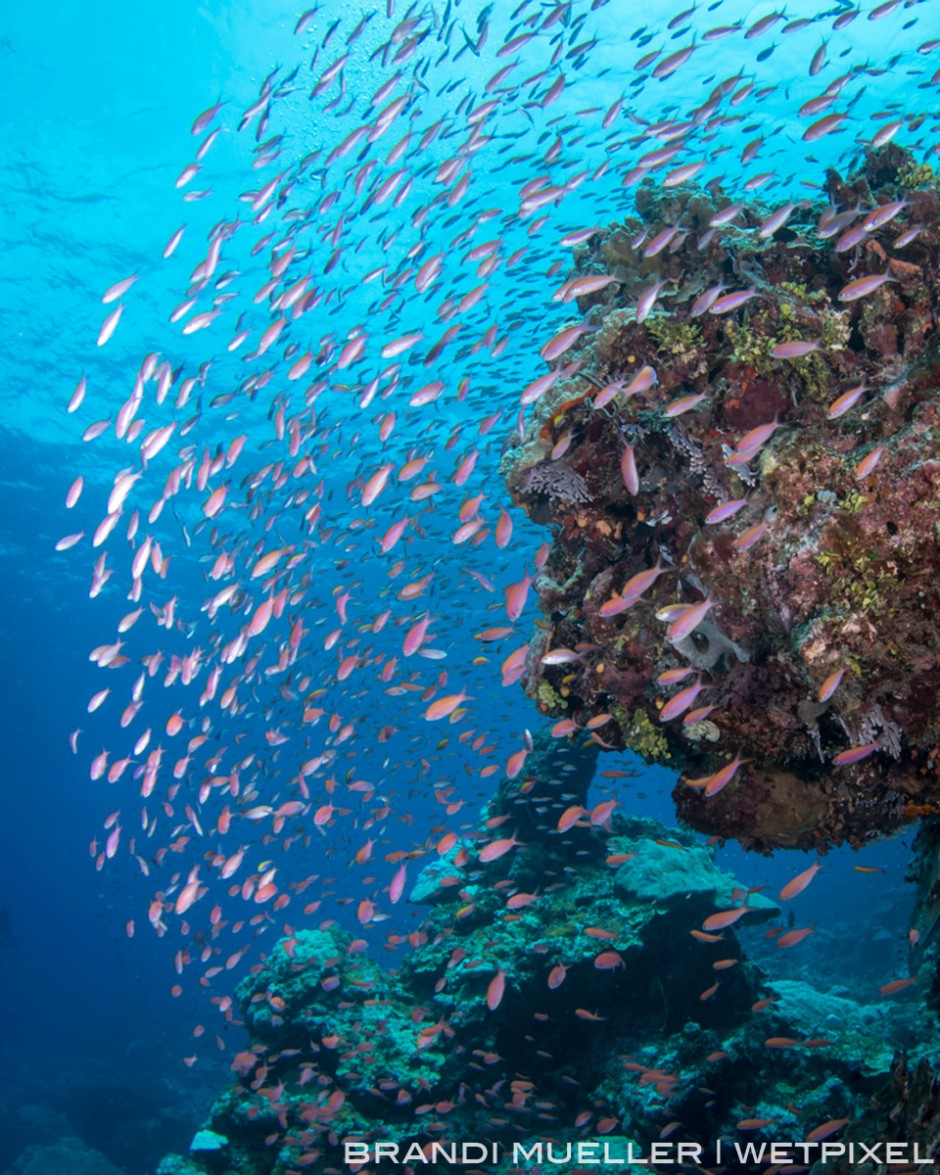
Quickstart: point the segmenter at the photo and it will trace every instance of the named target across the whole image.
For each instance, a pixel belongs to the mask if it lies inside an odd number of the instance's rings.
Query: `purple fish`
[[[683,414],[693,409],[706,398],[707,393],[702,393],[681,397],[668,403],[664,409],[664,413],[669,419]]]
[[[774,212],[762,223],[758,231],[758,238],[763,239],[768,238],[785,226],[797,207],[796,203],[790,202]]]
[[[709,223],[710,227],[719,227],[728,223],[737,217],[743,210],[743,204],[735,204],[722,209],[710,218]]]
[[[885,452],[884,446],[879,445],[865,456],[855,469],[855,479],[862,480],[871,474],[879,463]]]
[[[755,289],[731,292],[718,298],[709,308],[712,314],[719,315],[730,313],[758,295]]]
[[[682,714],[689,709],[703,688],[701,678],[697,678],[696,682],[678,693],[665,703],[659,715],[659,722],[664,723]]]
[[[793,340],[773,346],[771,353],[774,358],[783,359],[790,359],[799,358],[820,350],[820,343],[816,341]]]
[[[835,755],[832,762],[837,765],[844,765],[856,763],[868,757],[878,749],[877,741],[852,747]]]
[[[706,525],[711,525],[719,523],[733,516],[741,510],[747,503],[747,498],[740,498],[742,499],[731,500],[721,503],[708,512],[704,520]]]
[[[887,282],[896,280],[891,276],[890,265],[884,274],[868,276],[856,279],[849,283],[840,290],[838,297],[840,301],[845,302],[858,300],[875,292]]]
[[[907,205],[907,201],[899,200],[878,206],[866,215],[862,223],[866,230],[870,232],[888,223],[902,211]]]
[[[679,226],[672,226],[663,230],[659,233],[649,242],[644,250],[644,258],[650,258],[656,256],[666,248],[681,230]]]
[[[839,237],[835,245],[835,252],[840,253],[847,252],[859,244],[866,238],[868,230],[862,225],[850,228]]]
[[[625,396],[627,397],[647,391],[658,383],[658,378],[655,369],[648,365],[644,365],[633,377],[625,389]]]
[[[690,317],[694,318],[700,316],[708,311],[725,288],[721,282],[716,285],[711,287],[698,297],[692,306],[690,313]]]
[[[709,596],[699,604],[687,606],[672,622],[667,631],[667,637],[673,643],[681,641],[692,633],[704,619],[714,602]]]
[[[637,302],[636,315],[636,322],[641,324],[646,320],[653,309],[660,293],[667,283],[663,281],[654,281],[651,286],[647,287],[640,295]]]

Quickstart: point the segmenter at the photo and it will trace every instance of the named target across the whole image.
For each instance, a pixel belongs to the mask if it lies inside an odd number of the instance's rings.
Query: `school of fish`
[[[89,848],[98,870],[132,862],[153,888],[148,908],[127,919],[128,936],[146,927],[171,941],[176,983],[207,986],[222,1017],[235,1013],[225,979],[270,939],[349,904],[371,948],[406,941],[385,928],[424,859],[449,853],[497,778],[524,776],[533,738],[512,712],[511,689],[525,673],[534,584],[549,550],[535,527],[508,511],[498,466],[505,437],[572,363],[565,356],[589,327],[573,320],[576,299],[617,282],[614,274],[566,279],[572,249],[619,214],[639,183],[722,185],[740,197],[759,191],[769,210],[759,235],[778,232],[829,164],[894,139],[926,156],[938,150],[927,108],[940,88],[940,26],[929,2],[818,3],[804,16],[764,10],[752,22],[722,14],[732,4],[654,5],[650,18],[619,0],[524,0],[516,6],[385,2],[360,17],[327,0],[296,20],[296,64],[271,70],[247,109],[221,98],[192,122],[193,157],[178,169],[180,217],[151,269],[172,272],[180,301],[164,311],[177,343],[163,352],[119,351],[145,334],[147,273],[110,275],[85,370],[63,398],[89,453],[64,494],[67,510],[94,496],[97,524],[57,542],[74,567],[87,558],[90,596],[127,606],[89,657],[105,675],[70,742],[92,780],[113,787],[114,809]],[[833,209],[828,227],[838,249],[900,217],[899,250],[917,231],[900,208]],[[246,171],[237,205],[221,205],[213,190],[213,157],[231,139]],[[855,23],[879,25],[900,47],[884,64],[861,60],[852,50]],[[759,292],[742,286],[709,290],[691,314],[741,315]],[[796,45],[802,69],[783,98],[763,63]],[[662,722],[692,713],[703,681],[689,672],[662,711]],[[121,390],[96,380],[94,354],[117,348],[128,379]],[[436,797],[439,821],[412,838],[411,788]],[[861,274],[841,291],[844,302],[867,297],[894,278],[888,270]],[[611,616],[627,608],[665,569],[653,567],[605,605]],[[636,320],[668,312],[668,289],[656,282],[638,298]],[[629,385],[599,390],[596,406],[652,388],[657,374],[647,367]],[[704,941],[748,914],[747,897],[694,930]],[[520,843],[509,826],[480,850],[481,862],[509,859]],[[690,634],[711,606],[708,600],[669,618],[671,638]],[[557,829],[608,819],[615,797],[600,811],[572,804]],[[678,223],[643,244],[647,258],[676,245],[691,229]],[[738,757],[714,775],[688,783],[713,796],[744,764]],[[787,123],[765,124],[760,113],[771,93],[792,112]],[[781,902],[797,898],[817,877],[817,862],[783,888]],[[887,101],[869,94],[886,70],[906,80]],[[552,733],[603,742],[602,721],[583,733],[560,721]],[[772,435],[772,425],[737,446],[746,462]],[[361,872],[359,903],[335,879],[345,868]],[[865,391],[858,387],[831,403],[831,418],[849,411]],[[813,931],[780,928],[777,947],[796,947]],[[498,970],[483,998],[498,1008],[507,978]],[[812,339],[782,347],[778,358],[802,357],[818,345]],[[745,500],[722,502],[705,521],[718,525]],[[626,487],[637,484],[631,446],[622,461]],[[694,410],[696,396],[668,404],[667,416]],[[732,204],[708,228],[720,234],[736,215]],[[598,969],[623,966],[616,951],[598,953]],[[838,689],[842,668],[820,685],[820,701]],[[876,448],[857,471],[863,479],[883,456]],[[580,652],[559,648],[546,655],[562,665]],[[838,765],[872,750],[860,745],[835,758]],[[512,909],[536,899],[516,893]]]

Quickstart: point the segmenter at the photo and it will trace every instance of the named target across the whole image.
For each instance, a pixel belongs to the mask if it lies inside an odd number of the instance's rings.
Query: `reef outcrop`
[[[936,808],[940,800],[940,544],[940,352],[936,324],[940,295],[940,188],[933,173],[892,144],[868,155],[860,171],[846,179],[830,171],[821,197],[772,209],[755,202],[732,207],[715,184],[706,191],[640,186],[635,217],[596,232],[575,250],[575,267],[559,296],[577,301],[577,320],[542,349],[552,370],[526,390],[527,423],[508,443],[502,468],[515,503],[553,531],[549,556],[535,583],[547,625],[532,640],[525,685],[543,713],[557,718],[559,737],[585,732],[603,747],[629,748],[684,775],[674,795],[679,817],[699,830],[760,850],[864,843]]]
[[[885,1081],[894,1051],[924,1049],[918,1006],[911,1002],[866,1006],[794,980],[774,984],[745,954],[746,935],[778,922],[780,910],[766,895],[745,891],[692,836],[616,812],[612,803],[548,813],[542,787],[530,776],[502,784],[480,820],[476,836],[466,836],[417,878],[411,894],[429,911],[416,931],[389,936],[385,945],[402,960],[392,971],[376,965],[363,939],[331,922],[284,937],[240,985],[236,997],[248,1044],[233,1059],[234,1083],[217,1101],[190,1154],[165,1158],[159,1175],[285,1175],[343,1170],[343,1142],[385,1142],[423,1147],[483,1139],[502,1148],[487,1170],[508,1170],[514,1142],[604,1140],[612,1147],[643,1149],[662,1137],[710,1142],[719,1137],[801,1138],[819,1123],[856,1116]],[[514,799],[535,813],[529,840],[504,818]],[[541,764],[552,762],[551,747],[533,752]],[[364,1170],[394,1170],[391,1164],[368,1162]]]

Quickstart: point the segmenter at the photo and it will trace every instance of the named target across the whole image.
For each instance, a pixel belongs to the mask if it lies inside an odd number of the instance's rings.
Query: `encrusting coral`
[[[762,893],[745,891],[692,836],[618,812],[614,801],[584,806],[595,749],[563,749],[552,739],[536,739],[524,778],[503,778],[475,829],[421,871],[409,897],[428,911],[418,928],[388,940],[402,954],[395,970],[384,969],[369,957],[366,941],[330,922],[284,936],[239,986],[230,1018],[247,1031],[247,1044],[233,1059],[234,1082],[217,1102],[189,1155],[165,1158],[158,1175],[293,1175],[342,1169],[345,1141],[388,1142],[404,1147],[485,1139],[501,1151],[486,1169],[536,1172],[537,1166],[511,1163],[512,1143],[550,1139],[559,1144],[602,1138],[615,1147],[645,1147],[666,1133],[703,1143],[762,1120],[773,1138],[800,1140],[812,1125],[859,1116],[886,1078],[896,1049],[917,1057],[931,1053],[919,1003],[910,999],[866,1005],[797,980],[771,982],[742,947],[752,927],[778,938],[785,932],[777,904]],[[394,1164],[369,1162],[366,1171],[393,1170]]]
[[[536,583],[547,626],[532,639],[525,686],[543,713],[567,720],[603,747],[630,749],[685,773],[674,794],[680,816],[696,828],[761,850],[865,843],[940,805],[938,696],[940,692],[940,354],[934,321],[940,309],[940,195],[932,178],[919,176],[907,154],[893,144],[871,153],[855,176],[826,178],[830,208],[797,202],[778,226],[764,209],[746,205],[719,228],[708,226],[726,203],[719,191],[638,189],[638,215],[576,247],[574,276],[611,273],[618,281],[577,300],[586,331],[554,361],[556,382],[533,402],[523,434],[509,440],[502,468],[515,502],[554,532],[549,555]],[[586,489],[576,495],[551,490],[553,453]],[[574,652],[563,664],[544,657],[555,648]],[[698,684],[687,707],[670,700]],[[664,225],[681,226],[663,248]]]

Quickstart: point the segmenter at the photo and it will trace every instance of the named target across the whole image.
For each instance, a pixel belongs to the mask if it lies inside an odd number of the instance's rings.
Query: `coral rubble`
[[[722,193],[640,187],[635,217],[597,233],[575,250],[575,274],[611,273],[619,282],[577,300],[585,332],[554,361],[551,386],[532,396],[527,426],[508,445],[502,468],[515,502],[554,531],[550,554],[536,584],[547,625],[532,641],[525,686],[542,711],[590,730],[603,747],[629,748],[686,774],[674,793],[679,815],[693,827],[762,850],[865,842],[933,809],[939,801],[940,574],[940,357],[935,326],[940,286],[940,188],[891,145],[868,155],[862,171],[847,179],[828,173],[829,208],[800,201],[783,218],[751,203],[721,224]],[[545,655],[557,648],[577,655],[561,663]],[[691,702],[670,700],[694,685]]]

